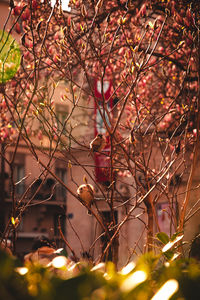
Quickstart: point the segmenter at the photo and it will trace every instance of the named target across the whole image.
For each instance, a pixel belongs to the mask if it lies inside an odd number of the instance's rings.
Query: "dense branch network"
[[[172,204],[180,178],[189,169],[185,162],[189,158],[197,137],[198,103],[198,52],[199,12],[194,1],[189,3],[172,1],[86,1],[75,0],[70,2],[71,11],[67,12],[62,10],[58,0],[53,8],[48,1],[31,1],[17,1],[10,6],[14,28],[20,38],[22,57],[21,66],[16,77],[1,86],[1,113],[2,123],[0,136],[2,142],[11,143],[20,137],[24,140],[33,152],[36,146],[30,136],[37,136],[41,141],[44,136],[48,137],[52,147],[48,154],[51,158],[56,157],[56,150],[65,155],[70,155],[72,164],[85,168],[73,155],[72,150],[78,148],[89,152],[89,147],[74,134],[74,126],[66,126],[71,119],[76,119],[75,112],[83,107],[94,123],[93,107],[86,104],[95,103],[101,115],[111,147],[108,155],[110,180],[106,193],[99,184],[99,189],[112,212],[116,204],[114,200],[117,194],[118,206],[123,205],[128,211],[125,220],[131,218],[135,208],[142,208],[143,202],[150,216],[156,220],[155,205],[164,196]],[[61,101],[70,107],[70,111],[63,125],[56,115],[52,99],[58,83],[62,81],[66,82],[67,88],[63,94]],[[95,96],[93,81],[95,77],[102,83],[106,80],[112,80],[112,92],[109,100],[103,95],[101,104]],[[134,190],[134,195],[123,198],[116,182],[122,182],[126,187]],[[107,111],[107,105],[111,99],[117,99],[111,111]],[[110,247],[123,223],[124,219],[111,239]],[[152,219],[149,218],[148,229],[152,236]],[[161,161],[155,161],[156,150]],[[89,101],[82,104],[81,100],[82,96]],[[107,232],[109,237],[114,232],[110,228]],[[36,119],[39,126],[32,130]],[[115,221],[113,216],[112,224],[115,228]],[[66,139],[70,140],[69,145],[65,143]],[[90,175],[95,183],[95,178]],[[175,185],[173,180],[177,180]]]

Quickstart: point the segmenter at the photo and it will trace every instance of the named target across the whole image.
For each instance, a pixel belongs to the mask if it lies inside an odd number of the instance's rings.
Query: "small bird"
[[[104,136],[102,134],[98,134],[91,142],[90,144],[90,148],[92,152],[99,152],[104,148],[106,144],[106,140]]]
[[[87,205],[88,211],[88,215],[91,215],[91,210],[90,210],[92,203],[93,205],[94,197],[94,187],[90,184],[83,184],[79,186],[77,190],[77,193],[80,200],[82,202]]]

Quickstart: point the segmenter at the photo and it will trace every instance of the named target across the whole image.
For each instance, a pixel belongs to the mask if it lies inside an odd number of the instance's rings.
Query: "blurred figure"
[[[54,246],[53,246],[51,242],[47,237],[43,236],[39,237],[34,241],[32,248],[32,251],[24,256],[24,261],[27,262],[36,262],[36,261],[43,265],[46,265],[51,262],[52,259],[57,256],[56,250]]]

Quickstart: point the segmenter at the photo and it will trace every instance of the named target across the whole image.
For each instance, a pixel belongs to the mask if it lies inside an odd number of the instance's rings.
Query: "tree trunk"
[[[5,146],[3,142],[1,145],[1,165],[0,182],[0,208],[1,206],[0,213],[0,234],[2,235],[5,229],[5,162],[4,158],[5,152]]]

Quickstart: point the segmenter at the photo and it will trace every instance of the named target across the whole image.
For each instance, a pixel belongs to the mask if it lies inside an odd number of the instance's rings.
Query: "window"
[[[15,164],[14,167],[14,180],[16,187],[16,192],[18,195],[22,195],[24,193],[25,189],[24,176],[25,178],[25,168],[24,164]]]
[[[61,201],[64,202],[66,201],[66,190],[62,185],[58,183],[58,185],[56,187],[56,199]],[[64,184],[65,183],[66,185],[67,179],[67,174],[66,169],[59,167],[57,167],[56,170],[56,176],[62,180]]]
[[[60,106],[56,106],[56,110],[57,126],[58,130],[63,132],[64,134],[68,133],[66,131],[66,125],[64,131],[63,129],[63,125],[64,125],[68,114],[67,107],[65,106],[58,105]]]
[[[54,189],[56,182],[54,179],[49,177],[48,179],[47,177],[42,188],[43,199],[50,199],[54,201],[55,199],[55,194]]]
[[[32,184],[31,189],[31,197],[35,196],[34,197],[34,199],[37,200],[41,200],[43,199],[42,186],[42,179],[39,178]]]
[[[18,231],[23,232],[24,230],[24,223],[23,216],[21,216],[19,226],[18,227]]]
[[[22,195],[24,193],[25,189],[25,157],[26,157],[24,153],[18,153],[15,155],[15,159],[13,165],[13,177],[9,183],[10,188],[12,188],[12,183],[14,180],[15,187],[15,191],[18,196]],[[11,160],[13,155],[11,152],[10,155]]]

